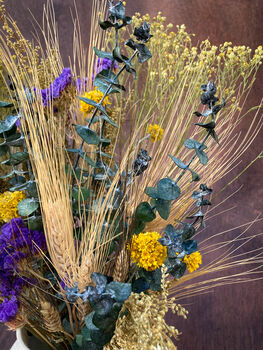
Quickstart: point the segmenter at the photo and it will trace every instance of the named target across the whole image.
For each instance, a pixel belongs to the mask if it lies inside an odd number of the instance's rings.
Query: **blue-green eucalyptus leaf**
[[[208,161],[208,157],[206,153],[198,148],[195,148],[196,153],[202,165],[206,165]]]
[[[10,108],[14,106],[13,103],[2,101],[0,101],[0,108]]]
[[[112,53],[110,53],[98,50],[95,46],[93,49],[94,49],[96,55],[101,58],[106,58],[110,60],[113,60],[113,56]]]
[[[155,199],[156,199],[160,198],[158,196],[158,190],[156,188],[152,187],[148,187],[145,189],[145,193],[149,196]]]
[[[92,320],[95,313],[95,311],[93,311],[90,313],[84,318],[85,324],[89,331],[90,330],[98,330],[98,328],[93,324]]]
[[[91,129],[87,126],[79,125],[75,125],[76,130],[79,136],[88,144],[98,145],[100,143],[100,139],[98,135],[95,131]]]
[[[117,302],[122,303],[126,300],[127,300],[131,293],[131,283],[123,283],[115,281],[108,283],[105,290],[105,293],[109,294],[112,298],[116,300]]]
[[[4,121],[0,121],[0,134],[1,134],[8,131],[12,129],[18,119],[18,116],[12,115],[8,115],[5,119]]]
[[[171,201],[167,201],[162,199],[157,199],[156,202],[156,209],[161,217],[162,218],[165,220],[167,220],[170,214],[171,208]]]
[[[186,254],[189,255],[196,251],[197,251],[197,241],[195,240],[187,240],[182,243],[182,247]]]
[[[188,170],[191,172],[192,176],[192,182],[195,181],[196,182],[200,180],[200,176],[193,170],[189,168]]]
[[[180,190],[179,186],[175,183],[175,181],[170,178],[164,178],[159,181],[157,185],[158,193],[159,198],[167,201],[174,200],[180,196]]]
[[[169,154],[168,155],[174,162],[178,167],[182,169],[186,169],[187,167],[187,165],[186,165],[179,159]]]
[[[203,145],[199,142],[196,140],[192,139],[188,139],[184,141],[184,144],[186,148],[191,149],[199,148],[201,147],[201,150],[203,150],[207,148],[205,145]],[[202,148],[201,146],[202,145]]]
[[[39,203],[36,199],[32,198],[26,198],[19,203],[17,207],[18,209],[18,213],[22,216],[28,216],[30,215],[39,208]]]

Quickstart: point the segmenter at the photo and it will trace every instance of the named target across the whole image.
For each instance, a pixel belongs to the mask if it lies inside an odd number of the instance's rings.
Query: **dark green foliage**
[[[102,70],[101,72],[96,75],[94,82],[94,86],[97,86],[99,90],[105,94],[118,93],[122,91],[125,91],[125,87],[119,84],[117,76],[110,70]]]
[[[26,224],[27,224],[29,229],[33,231],[36,230],[43,230],[43,226],[42,217],[40,216],[32,216],[27,219],[26,220]]]
[[[156,217],[156,216],[152,208],[148,202],[143,202],[138,205],[138,206],[135,213],[135,218],[140,221],[145,222],[149,222],[153,221]]]
[[[126,41],[125,44],[126,45],[134,50],[137,50],[138,52],[138,59],[140,63],[142,63],[146,61],[152,57],[152,55],[148,48],[147,49],[146,45],[134,42],[134,40],[132,39],[130,39]]]
[[[139,277],[139,278],[133,281],[132,286],[132,292],[135,293],[139,293],[144,292],[150,288],[150,284],[149,281],[145,280],[147,279],[143,277]]]
[[[80,200],[81,201],[85,201],[90,198],[90,197],[92,193],[90,189],[82,187],[81,188],[77,187],[73,187],[72,192],[72,196],[76,201]]]
[[[79,150],[79,156],[87,162],[87,164],[94,168],[96,168],[96,164],[83,150]]]
[[[197,241],[193,240],[187,240],[182,243],[182,247],[186,254],[189,255],[196,251],[197,251]]]
[[[88,144],[98,145],[100,143],[100,139],[98,135],[95,131],[91,129],[87,126],[79,125],[75,125],[76,130],[79,136]]]
[[[165,220],[167,220],[169,216],[171,209],[171,201],[169,201],[161,199],[157,199],[155,202],[155,205],[156,209],[161,217],[162,218]]]

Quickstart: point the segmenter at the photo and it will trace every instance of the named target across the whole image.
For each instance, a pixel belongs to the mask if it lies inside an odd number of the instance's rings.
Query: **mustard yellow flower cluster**
[[[198,269],[200,264],[202,264],[202,257],[199,251],[197,251],[189,255],[185,255],[183,262],[186,263],[188,269],[190,273],[191,273]]]
[[[0,222],[8,222],[13,218],[15,218],[19,217],[17,207],[19,203],[20,202],[27,197],[26,196],[23,191],[8,192],[10,191],[6,192],[2,193],[4,194],[0,194]]]
[[[149,124],[148,128],[148,132],[151,136],[151,140],[152,142],[159,141],[162,139],[163,133],[163,129],[159,126],[160,125],[154,124],[155,125]]]
[[[99,103],[103,97],[104,95],[103,93],[96,88],[96,89],[93,90],[88,92],[85,92],[84,96],[81,96],[87,98],[97,103]],[[80,111],[86,115],[87,115],[92,111],[96,108],[95,107],[86,103],[82,101],[80,101]],[[109,104],[110,104],[109,99],[109,97],[107,96],[102,103],[102,107],[103,105],[104,107]]]
[[[144,233],[140,233],[139,235],[134,235],[131,244],[127,247],[131,252],[131,259],[141,267],[148,271],[153,271],[160,267],[164,262],[167,256],[167,247],[164,246],[157,240],[161,238],[161,236],[159,233],[155,232],[148,232]]]

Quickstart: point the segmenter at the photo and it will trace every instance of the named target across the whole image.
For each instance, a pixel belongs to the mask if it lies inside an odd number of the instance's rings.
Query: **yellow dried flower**
[[[127,247],[131,252],[131,259],[141,267],[148,271],[153,271],[161,266],[164,262],[167,256],[167,247],[162,245],[158,240],[162,237],[159,233],[155,232],[147,232],[146,233],[142,233],[133,236],[131,245]]]
[[[199,268],[199,264],[202,264],[202,257],[199,251],[197,251],[189,255],[185,255],[183,262],[186,263],[188,270],[191,273],[198,269]]]
[[[163,133],[163,129],[159,126],[160,125],[154,124],[155,125],[149,124],[148,128],[148,132],[151,136],[151,140],[152,142],[159,141],[162,139]]]
[[[9,222],[12,218],[16,218],[19,217],[17,207],[19,203],[20,202],[27,197],[26,196],[23,191],[8,192],[10,191],[8,191],[1,194],[0,195],[0,222]]]
[[[81,97],[83,97],[87,98],[97,103],[99,103],[103,97],[104,95],[103,93],[96,88],[97,89],[87,92],[85,92],[85,95]],[[95,107],[86,103],[82,101],[80,101],[80,111],[86,115],[87,115],[92,111],[96,108]],[[109,104],[110,104],[109,99],[109,97],[107,96],[102,103],[102,107],[103,105],[104,107]]]

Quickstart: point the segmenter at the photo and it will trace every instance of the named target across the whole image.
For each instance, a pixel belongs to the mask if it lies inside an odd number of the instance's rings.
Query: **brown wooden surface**
[[[183,333],[178,344],[178,348],[184,350],[263,350],[263,283],[259,281],[252,283],[221,287],[214,290],[210,294],[198,296],[188,301],[189,318],[185,321],[171,315],[168,319]],[[156,14],[160,9],[172,24],[186,24],[188,31],[196,34],[199,41],[208,38],[215,44],[230,40],[235,44],[249,45],[253,48],[263,43],[263,0],[164,0],[160,1],[152,0],[127,0],[127,14],[131,15],[135,12]],[[263,160],[261,159],[248,170],[226,193],[230,194],[242,184],[245,186],[227,203],[227,208],[236,205],[236,209],[224,216],[217,217],[213,222],[209,222],[206,231],[202,234],[202,238],[224,229],[229,229],[239,224],[247,222],[263,211]],[[7,8],[29,38],[31,34],[31,18],[27,10],[29,7],[39,22],[40,22],[43,0],[8,0]],[[71,53],[71,46],[72,28],[69,7],[74,2],[71,0],[54,0],[55,8],[59,29],[61,46],[65,60]],[[86,34],[86,42],[88,42],[88,32],[91,0],[76,0],[84,35]],[[243,159],[243,165],[245,165],[256,156],[263,147],[263,132],[261,131],[254,144],[245,155]],[[262,77],[263,77],[262,68],[247,105],[252,105],[258,103],[263,94]],[[2,350],[8,350],[10,346],[8,342],[11,336],[0,328],[0,342]],[[245,249],[252,249],[263,243],[262,239],[252,243]],[[250,125],[251,116],[242,124],[241,129],[246,130]],[[262,231],[262,224],[252,229],[256,232]],[[218,186],[223,186],[228,178],[224,178]],[[227,237],[232,237],[230,232]]]

